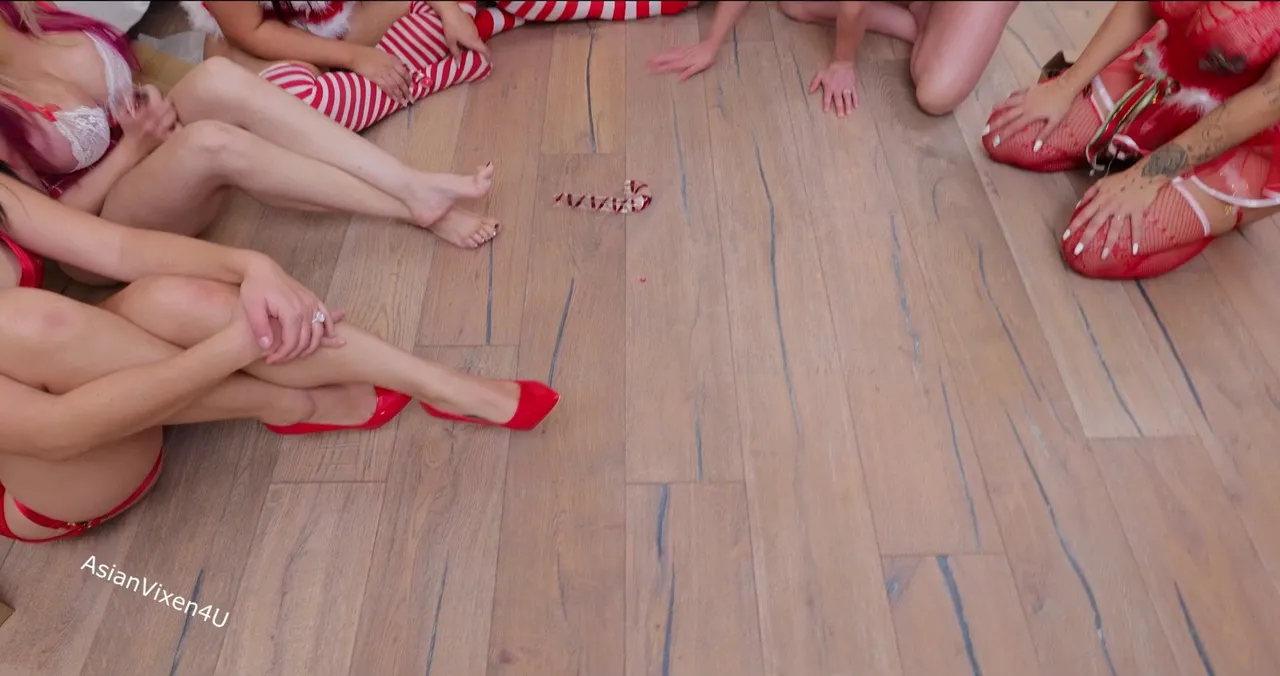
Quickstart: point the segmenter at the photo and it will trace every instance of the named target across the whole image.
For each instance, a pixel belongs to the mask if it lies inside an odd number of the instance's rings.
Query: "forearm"
[[[111,189],[123,176],[140,162],[144,156],[129,140],[125,139],[81,177],[58,198],[61,203],[76,210],[95,215],[99,214]]]
[[[243,282],[246,273],[256,259],[266,258],[262,253],[225,246],[195,238],[158,231],[128,228],[122,237],[117,263],[107,271],[93,271],[121,282],[131,282],[149,276],[185,276],[237,285]]]
[[[456,1],[436,1],[428,0],[426,3],[436,14],[443,18],[454,12],[463,12]]]
[[[1130,47],[1156,24],[1157,19],[1148,2],[1123,0],[1116,3],[1074,64],[1061,75],[1059,80],[1071,87],[1073,91],[1083,91],[1097,75]]]
[[[248,350],[245,337],[223,331],[169,359],[149,365],[121,370],[90,382],[58,397],[52,408],[47,426],[49,434],[45,456],[65,460],[102,445],[160,425],[191,404],[229,376],[251,363],[255,358]]]
[[[1142,175],[1149,177],[1163,176],[1171,178],[1212,160],[1264,130],[1280,122],[1280,78],[1271,78],[1239,93],[1206,115],[1201,120],[1181,134],[1163,145],[1142,161]]]
[[[164,232],[131,228],[107,221],[54,200],[25,184],[7,177],[0,177],[0,204],[6,216],[4,227],[7,234],[30,252],[119,281],[130,282],[147,276],[166,275],[181,275],[239,284],[248,268],[264,254],[224,246],[193,238]]]
[[[832,61],[836,63],[853,63],[866,31],[867,19],[864,2],[850,1],[840,2],[840,7],[837,14],[835,30],[836,34]]]
[[[732,33],[736,23],[749,6],[749,1],[736,0],[718,2],[713,14],[713,18],[706,41],[717,46],[722,45]]]

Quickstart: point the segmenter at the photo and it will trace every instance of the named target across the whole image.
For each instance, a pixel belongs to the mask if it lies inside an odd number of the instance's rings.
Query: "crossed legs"
[[[239,300],[235,287],[192,278],[164,277],[137,281],[95,308],[49,292],[33,289],[14,289],[0,293],[0,378],[59,395],[115,371],[165,359],[223,328]],[[169,421],[167,425],[253,418],[277,425],[303,421],[356,425],[370,418],[376,402],[373,384],[398,390],[445,411],[499,421],[508,420],[516,411],[520,391],[514,382],[473,377],[404,352],[355,327],[344,324],[339,327],[347,344],[339,348],[324,348],[303,360],[276,366],[257,364],[228,378]],[[154,429],[91,450],[70,463],[29,462],[26,472],[7,465],[6,488],[13,497],[42,513],[58,519],[77,520],[96,517],[123,501],[139,484],[159,453],[159,431]],[[32,524],[11,508],[6,510],[9,525],[19,537],[38,539],[57,533]],[[71,480],[82,489],[73,493],[55,489]]]

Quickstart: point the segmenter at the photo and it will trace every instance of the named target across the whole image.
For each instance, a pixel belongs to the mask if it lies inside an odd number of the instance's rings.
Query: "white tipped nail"
[[[1071,230],[1069,229],[1064,232],[1064,233],[1061,240],[1065,241],[1069,238],[1071,234]]]
[[[1043,145],[1043,140],[1037,139],[1033,145],[1033,153],[1038,153],[1042,149]]]
[[[992,144],[991,142],[992,147],[998,147],[1000,143],[1000,138],[997,134],[992,140]]]
[[[1108,259],[1110,255],[1110,249],[1108,248],[1104,248],[1101,254],[1101,259],[1104,260]]]
[[[1118,152],[1117,155],[1117,159],[1122,161],[1127,159],[1127,155],[1123,152]]]
[[[1074,249],[1073,254],[1077,256],[1081,254],[1084,248],[1083,243],[1078,243]]]
[[[989,134],[990,132],[990,127],[989,125],[985,125],[982,130],[982,135],[985,136]]]
[[[1139,246],[1137,242],[1135,242],[1132,246],[1132,254],[1136,256],[1137,255],[1139,250]]]

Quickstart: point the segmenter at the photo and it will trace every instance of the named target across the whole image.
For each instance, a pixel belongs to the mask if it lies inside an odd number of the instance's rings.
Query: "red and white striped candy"
[[[610,213],[637,213],[644,210],[653,201],[647,184],[633,180],[627,180],[624,184],[624,197],[614,197],[587,195],[576,195],[569,193],[558,193],[555,197],[554,203],[563,205],[569,208],[586,209]]]

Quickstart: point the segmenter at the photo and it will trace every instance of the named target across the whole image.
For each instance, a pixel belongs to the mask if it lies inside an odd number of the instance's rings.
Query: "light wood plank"
[[[664,485],[627,487],[627,676],[761,676],[763,671],[745,491],[740,483]]]
[[[882,555],[1000,551],[1000,537],[967,427],[962,402],[949,394],[955,388],[915,252],[909,237],[874,123],[865,107],[843,120],[822,111],[820,98],[808,94],[806,74],[818,71],[830,56],[818,38],[828,28],[796,23],[779,15],[775,33],[782,72],[798,75],[783,86],[798,147],[807,149],[798,155],[817,237],[826,286],[841,352],[845,386],[854,412],[856,437],[868,485]]]
[[[897,65],[864,64],[865,104],[873,112],[904,215],[905,230],[915,246],[956,382],[956,398],[962,401],[1041,665],[1045,674],[1105,676],[1134,673],[1171,673],[1172,657],[1096,465],[1083,442],[1083,436],[1031,302],[954,119],[927,117],[911,104],[912,94]]]
[[[16,609],[15,614],[0,626],[0,672],[8,676],[45,676],[49,674],[78,674],[85,663],[94,653],[95,636],[111,604],[127,603],[141,623],[175,615],[144,599],[80,568],[84,563],[115,565],[131,574],[143,574],[143,570],[122,565],[141,530],[138,513],[101,527],[95,541],[87,539],[51,544],[15,544],[0,568],[0,596],[5,604]],[[153,650],[153,646],[141,646],[140,653]]]
[[[143,501],[121,517],[137,524],[137,532],[128,550],[114,556],[98,553],[98,559],[134,576],[156,582],[166,591],[223,612],[196,617],[160,603],[136,591],[116,589],[96,632],[83,669],[77,672],[83,676],[116,676],[127,673],[158,673],[179,676],[202,676],[213,673],[232,618],[240,612],[237,601],[252,543],[252,537],[266,494],[280,439],[255,421],[179,427],[167,433],[165,466],[159,482]],[[84,545],[97,554],[102,533],[83,538]]]
[[[253,674],[271,676],[302,673],[346,676],[350,664],[363,592],[368,582],[371,550],[375,535],[384,491],[380,484],[354,484],[274,485],[268,492],[261,519],[253,537],[253,547],[232,614],[227,623],[226,636],[215,674],[222,676]]]
[[[491,161],[495,166],[494,182],[487,199],[465,208],[493,217],[501,226],[500,235],[479,252],[438,245],[431,264],[418,333],[420,345],[514,345],[518,343],[531,241],[536,234],[530,217],[536,205],[551,201],[554,195],[538,193],[537,173],[548,87],[548,74],[554,31],[548,27],[523,27],[512,40],[502,36],[495,48],[502,56],[487,80],[467,86],[467,104],[453,157],[453,170],[466,173]]]
[[[737,49],[740,44],[751,42],[772,42],[773,38],[771,14],[777,11],[775,2],[754,2],[749,5],[736,24],[727,45],[720,56],[737,69]],[[717,2],[703,2],[697,9],[696,14],[698,18],[699,32],[698,39],[705,39],[709,32]]]
[[[882,579],[874,526],[857,451],[854,425],[839,368],[841,357],[832,323],[819,254],[786,102],[776,94],[784,84],[773,45],[759,43],[740,44],[741,78],[732,62],[721,61],[690,86],[704,86],[711,101],[710,125],[725,261],[733,351],[744,448],[744,468],[749,502],[766,672],[780,674],[898,674],[899,668],[887,601],[879,591]]]
[[[542,133],[541,151],[546,154],[591,153],[625,153],[626,87],[626,23],[576,21],[555,25],[551,61],[555,66],[548,73],[545,122]],[[575,190],[570,186],[553,188],[554,192]]]
[[[1187,266],[1166,277],[1144,282],[1133,289],[1134,302],[1143,302],[1149,310],[1146,329],[1164,359],[1168,371],[1179,376],[1188,407],[1204,418],[1199,434],[1272,579],[1280,583],[1280,534],[1273,525],[1280,516],[1280,494],[1275,489],[1275,477],[1280,476],[1280,455],[1275,454],[1275,440],[1280,438],[1280,378],[1270,367],[1212,271],[1207,266]]]
[[[1102,2],[1072,1],[1056,1],[1035,3],[1053,13],[1068,39],[1058,47],[1075,53],[1067,55],[1070,58],[1075,58],[1088,42],[1114,5],[1111,1]]]
[[[397,436],[392,464],[398,470],[388,477],[358,629],[349,676],[372,674],[483,674],[486,662],[509,434],[496,428],[444,422],[425,415],[419,410],[406,411],[406,419]],[[487,377],[512,377],[516,366],[515,348],[421,349],[421,356]]]
[[[1026,622],[1008,566],[1003,557],[966,555],[956,556],[942,555],[928,558],[897,557],[886,559],[886,589],[891,601],[905,676],[1035,676],[1040,673]]]
[[[645,212],[627,217],[627,480],[637,482],[742,480],[742,461],[716,191],[705,96],[702,87],[678,85],[672,78],[650,76],[646,60],[665,43],[696,39],[696,16],[691,13],[669,19],[629,25],[628,70],[632,102],[627,114],[628,176],[649,183],[655,199]],[[600,219],[600,227],[621,227],[621,219]]]
[[[1064,267],[1058,243],[1079,195],[1067,175],[1043,175],[993,163],[981,146],[981,133],[992,108],[1017,88],[1034,83],[1041,66],[1068,40],[1044,3],[1023,3],[1013,15],[997,52],[973,96],[962,104],[955,115],[1010,247],[1085,433],[1090,437],[1164,436],[1194,433],[1194,429],[1155,353],[1145,341],[1135,339],[1142,321],[1122,285],[1084,279]]]
[[[530,268],[519,358],[519,376],[551,382],[563,395],[558,409],[539,431],[512,435],[506,485],[502,531],[491,634],[488,673],[492,676],[563,674],[614,676],[624,671],[625,601],[624,406],[625,390],[617,374],[624,373],[624,319],[625,231],[601,213],[563,210],[547,205],[536,208],[533,222],[540,231],[529,257],[538,263]],[[608,190],[624,181],[624,158],[614,155],[544,155],[538,185],[542,194],[567,183],[589,190]]]
[[[1185,676],[1280,673],[1280,658],[1275,637],[1280,635],[1280,593],[1271,582],[1198,437],[1153,440],[1118,440],[1092,444],[1167,634]]]

